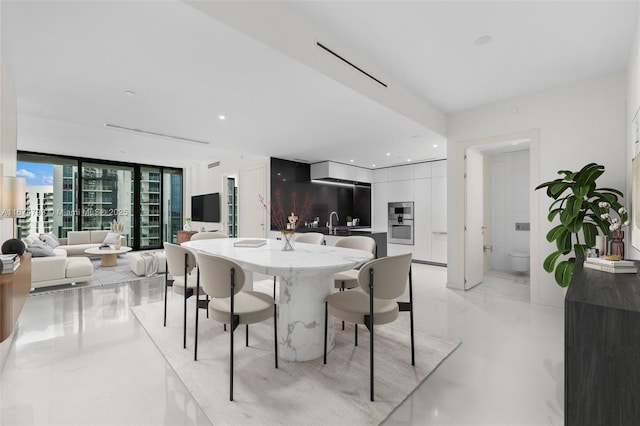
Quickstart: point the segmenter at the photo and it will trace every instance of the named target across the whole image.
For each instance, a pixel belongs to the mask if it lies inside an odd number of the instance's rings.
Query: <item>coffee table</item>
[[[90,248],[85,250],[85,253],[95,255],[101,255],[101,266],[106,267],[112,267],[117,265],[117,255],[125,253],[131,251],[132,249],[131,247],[123,246],[119,249],[109,248],[105,248],[101,249],[97,247],[95,248]]]

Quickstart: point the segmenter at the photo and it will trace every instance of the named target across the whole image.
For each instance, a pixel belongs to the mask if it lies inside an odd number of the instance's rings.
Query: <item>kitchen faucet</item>
[[[337,223],[339,220],[339,219],[338,215],[336,211],[332,211],[330,214],[329,221],[329,234],[333,233],[332,232],[333,227],[332,222],[332,218],[335,213]]]

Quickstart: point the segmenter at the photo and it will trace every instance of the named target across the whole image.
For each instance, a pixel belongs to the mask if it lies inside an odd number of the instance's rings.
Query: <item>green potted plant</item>
[[[623,196],[622,192],[611,188],[597,188],[596,181],[605,171],[605,167],[591,162],[575,173],[564,169],[557,172],[563,177],[537,185],[536,190],[546,188],[547,195],[554,200],[549,208],[548,219],[550,223],[559,218],[560,223],[549,231],[546,236],[548,241],[556,244],[556,250],[546,257],[543,266],[546,272],[554,273],[556,282],[562,287],[568,286],[575,265],[576,257],[584,257],[587,249],[595,246],[597,234],[610,236],[612,231],[619,232],[621,226],[628,224],[628,213],[618,200]],[[619,217],[613,217],[610,210],[614,210]],[[571,256],[560,261],[561,256]]]

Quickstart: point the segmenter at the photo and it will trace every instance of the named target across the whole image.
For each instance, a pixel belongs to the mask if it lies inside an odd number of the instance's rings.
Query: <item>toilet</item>
[[[530,257],[529,253],[519,252],[510,252],[509,255],[509,263],[511,271],[518,272],[528,272],[530,263]]]

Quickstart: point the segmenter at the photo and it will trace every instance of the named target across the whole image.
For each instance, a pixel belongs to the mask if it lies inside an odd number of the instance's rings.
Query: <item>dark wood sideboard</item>
[[[565,300],[565,425],[631,425],[640,423],[640,274],[615,274],[583,268],[582,264],[576,264]]]
[[[13,333],[16,323],[29,294],[31,290],[31,253],[26,253],[21,256],[19,268],[13,273],[5,274],[0,275],[0,342],[4,341]]]

